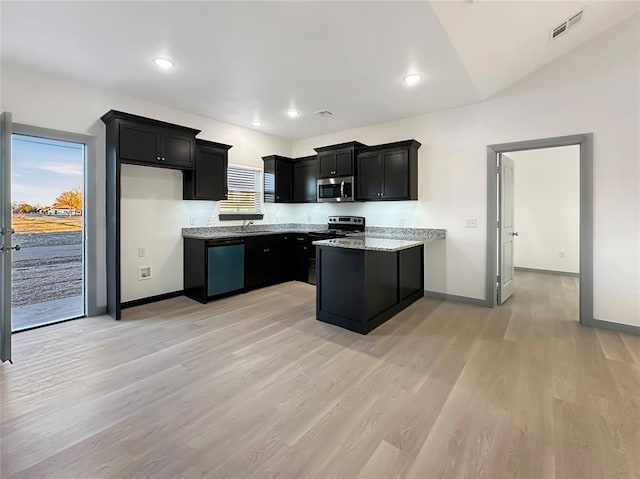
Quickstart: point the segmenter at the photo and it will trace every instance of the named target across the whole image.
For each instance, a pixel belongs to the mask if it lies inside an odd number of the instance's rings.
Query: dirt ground
[[[83,226],[83,216],[66,216],[14,215],[12,218],[12,226],[17,233],[39,233],[64,232],[81,231]]]
[[[72,231],[70,232],[36,233],[15,233],[13,242],[22,246],[21,250],[12,252],[12,307],[21,306],[81,295],[83,286],[82,275],[83,268],[82,247],[82,231]]]

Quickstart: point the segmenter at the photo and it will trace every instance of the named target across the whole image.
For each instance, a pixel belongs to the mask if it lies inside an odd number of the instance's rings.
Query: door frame
[[[491,145],[487,146],[487,232],[486,255],[485,302],[488,307],[497,307],[497,220],[496,215],[499,187],[497,175],[498,154],[519,151],[578,145],[580,149],[580,225],[579,280],[580,284],[579,293],[579,319],[581,324],[594,326],[593,305],[593,133],[580,134],[523,141]]]
[[[97,278],[97,235],[99,231],[97,203],[97,170],[96,166],[97,152],[97,142],[94,136],[16,123],[12,124],[12,133],[17,134],[85,144],[84,176],[83,180],[84,210],[84,280],[85,316],[94,316],[104,313],[104,308],[98,308],[98,288],[99,278]]]

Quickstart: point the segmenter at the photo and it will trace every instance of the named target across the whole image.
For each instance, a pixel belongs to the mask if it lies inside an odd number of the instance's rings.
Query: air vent
[[[581,21],[583,16],[583,11],[581,10],[567,20],[567,29],[571,28]]]
[[[583,17],[583,13],[584,9],[581,10],[562,22],[562,23],[550,30],[550,41],[553,40],[566,33],[572,28],[579,23],[580,23]]]
[[[320,110],[315,112],[312,114],[322,117],[328,117],[333,116],[333,112],[332,112],[328,110]]]

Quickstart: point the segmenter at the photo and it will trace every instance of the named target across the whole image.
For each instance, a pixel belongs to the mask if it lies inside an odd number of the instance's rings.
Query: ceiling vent
[[[328,117],[333,116],[333,112],[332,112],[328,110],[320,110],[315,112],[312,114],[322,117]]]
[[[550,30],[550,41],[551,41],[568,32],[569,30],[582,21],[584,8],[579,11],[565,20],[560,24]]]

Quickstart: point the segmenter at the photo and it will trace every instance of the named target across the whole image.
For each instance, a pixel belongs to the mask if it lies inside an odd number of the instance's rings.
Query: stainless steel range
[[[354,216],[328,216],[327,229],[318,231],[310,232],[308,235],[309,244],[312,245],[313,241],[351,236],[364,233],[365,229],[366,221],[364,217]],[[309,253],[308,262],[309,267],[308,274],[308,282],[315,285],[316,283],[316,264],[315,247],[308,248]]]

